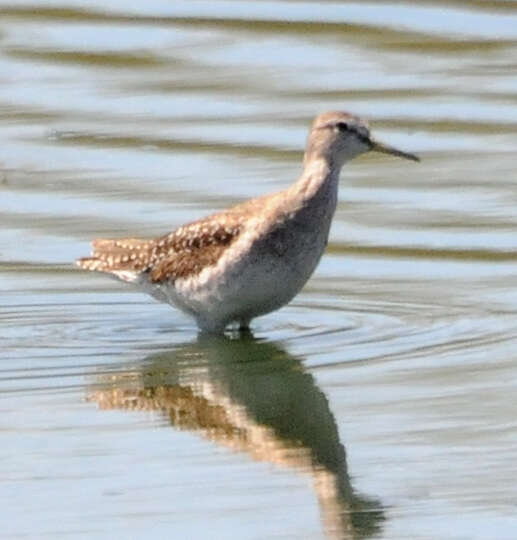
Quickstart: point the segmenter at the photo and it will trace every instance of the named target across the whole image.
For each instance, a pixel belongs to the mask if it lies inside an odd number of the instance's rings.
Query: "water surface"
[[[0,399],[3,471],[0,492],[5,519],[0,538],[165,538],[514,539],[517,525],[516,451],[517,240],[515,149],[517,142],[517,3],[513,1],[324,2],[152,1],[144,3],[26,0],[0,3]],[[316,112],[343,108],[368,118],[378,138],[423,156],[419,165],[378,155],[364,156],[346,167],[327,254],[303,291],[288,307],[253,322],[253,337],[202,338],[185,316],[105,277],[76,271],[71,262],[88,251],[91,237],[153,236],[241,200],[286,186],[298,176],[307,129]]]

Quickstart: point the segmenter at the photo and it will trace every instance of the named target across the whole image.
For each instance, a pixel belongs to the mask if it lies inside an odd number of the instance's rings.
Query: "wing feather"
[[[197,274],[205,267],[215,263],[221,255],[242,231],[242,217],[237,214],[227,214],[208,218],[183,226],[167,235],[150,240],[132,238],[124,239],[97,239],[92,242],[92,256],[76,260],[78,265],[84,269],[110,273],[129,281],[128,277],[135,276],[148,271],[151,282],[172,281],[178,278]]]

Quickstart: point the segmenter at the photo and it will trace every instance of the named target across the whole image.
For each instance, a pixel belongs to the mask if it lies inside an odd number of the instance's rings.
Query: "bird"
[[[172,305],[193,318],[201,332],[220,334],[230,327],[248,331],[251,320],[280,308],[292,300],[312,275],[324,252],[337,203],[339,176],[344,163],[371,150],[419,162],[419,156],[382,143],[373,137],[366,121],[348,112],[334,111],[319,114],[313,122],[307,140],[301,176],[288,187],[280,191],[250,199],[227,209],[181,226],[169,233],[153,239],[127,238],[93,240],[91,256],[78,259],[75,263],[82,269],[106,273],[125,282],[133,284],[159,301]]]

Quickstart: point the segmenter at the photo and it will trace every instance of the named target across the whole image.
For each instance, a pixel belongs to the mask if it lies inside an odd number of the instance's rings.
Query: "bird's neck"
[[[337,201],[337,192],[340,172],[342,164],[337,166],[324,157],[316,157],[309,159],[306,157],[304,161],[304,169],[298,181],[293,184],[290,189],[292,196],[304,205],[319,201],[324,202],[326,199],[329,203]]]

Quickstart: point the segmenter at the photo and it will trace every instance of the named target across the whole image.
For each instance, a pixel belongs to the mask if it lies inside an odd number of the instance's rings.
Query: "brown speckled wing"
[[[221,255],[236,238],[239,234],[241,229],[238,224],[218,221],[204,220],[182,227],[170,235],[156,241],[155,253],[156,251],[155,261],[149,269],[151,282],[171,281],[195,275],[201,272],[204,268],[215,264]]]
[[[131,239],[109,240],[99,239],[92,243],[92,256],[77,260],[77,264],[85,269],[117,274],[125,273],[136,274],[149,271],[151,282],[171,281],[197,274],[205,267],[214,264],[222,254],[241,232],[243,218],[237,214],[229,214],[210,217],[184,226],[165,236],[151,240]]]

